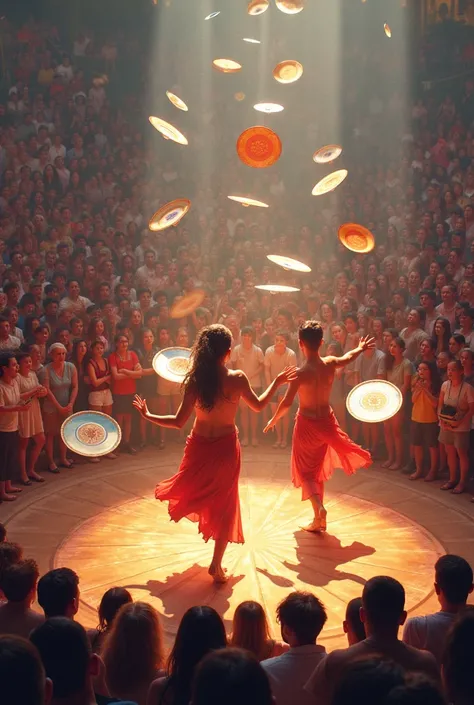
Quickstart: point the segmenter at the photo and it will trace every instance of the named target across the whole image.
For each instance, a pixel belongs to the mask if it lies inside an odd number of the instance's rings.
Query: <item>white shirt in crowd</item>
[[[13,335],[9,335],[7,339],[3,341],[0,341],[0,350],[16,350],[20,347],[21,343],[20,339]]]
[[[457,614],[440,611],[430,615],[413,617],[406,622],[403,633],[403,641],[410,646],[429,651],[434,655],[439,665],[441,665],[447,632],[457,617]]]
[[[263,370],[264,354],[260,347],[254,345],[247,351],[242,344],[238,344],[233,348],[230,360],[236,369],[242,370],[246,374],[253,389],[260,389],[262,386],[262,379],[261,374]]]
[[[87,297],[79,296],[77,300],[73,300],[68,297],[62,298],[59,304],[59,310],[61,311],[66,309],[72,311],[76,314],[84,313],[87,309],[92,303]]]
[[[287,347],[284,353],[281,355],[275,352],[275,346],[271,346],[265,351],[264,362],[264,367],[269,371],[271,380],[274,380],[278,374],[284,370],[288,366],[293,366],[297,364],[297,358],[294,351]]]
[[[268,677],[277,705],[314,705],[314,696],[303,689],[319,662],[326,656],[326,651],[323,646],[311,644],[306,646],[292,647],[285,654],[260,662]]]
[[[20,382],[18,376],[12,380],[12,384],[5,383],[3,380],[0,380],[0,407],[11,406],[15,406],[20,404]],[[8,412],[0,414],[0,432],[13,432],[18,430],[18,412]]]

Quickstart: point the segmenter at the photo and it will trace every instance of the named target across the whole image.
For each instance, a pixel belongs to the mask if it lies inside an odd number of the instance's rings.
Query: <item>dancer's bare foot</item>
[[[325,532],[327,528],[327,511],[324,506],[321,505],[320,512],[319,511],[320,516],[321,526],[321,532]]]
[[[208,571],[209,575],[211,575],[215,583],[219,584],[223,584],[227,582],[228,577],[225,573],[225,569],[222,568],[222,566],[214,566],[212,563]]]
[[[311,523],[309,525],[300,527],[302,530],[313,533],[319,533],[323,531],[321,518],[315,517]]]

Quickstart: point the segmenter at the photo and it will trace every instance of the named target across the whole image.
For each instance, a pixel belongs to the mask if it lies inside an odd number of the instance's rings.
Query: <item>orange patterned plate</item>
[[[242,68],[241,64],[231,59],[225,58],[218,58],[213,61],[213,67],[217,70],[223,73],[235,73],[239,72]]]
[[[273,76],[279,83],[286,84],[296,82],[303,75],[303,65],[299,62],[295,60],[286,60],[279,63],[273,70]]]
[[[172,305],[170,312],[170,317],[173,319],[179,319],[184,318],[192,313],[202,304],[206,296],[206,292],[202,289],[196,289],[182,297]]]
[[[319,196],[330,192],[334,190],[344,181],[348,174],[348,170],[343,169],[333,172],[325,177],[316,184],[312,191],[312,195]]]
[[[171,140],[177,143],[184,145],[188,145],[188,140],[179,130],[169,123],[162,119],[154,116],[150,116],[149,119],[150,122],[155,129],[162,134],[165,139]]]
[[[338,231],[338,237],[341,243],[348,249],[357,253],[367,253],[373,250],[375,246],[375,239],[372,233],[366,228],[358,224],[352,223],[346,223],[341,225]]]
[[[343,151],[341,145],[331,144],[322,147],[315,152],[313,156],[313,160],[317,163],[323,164],[332,162],[340,156]]]
[[[176,199],[162,206],[151,218],[148,226],[150,230],[155,232],[164,230],[171,226],[176,226],[189,210],[192,202],[187,199]]]
[[[283,13],[292,15],[300,13],[304,8],[305,4],[304,0],[276,0],[276,5],[279,10]]]
[[[248,14],[252,16],[260,15],[261,14],[268,10],[270,4],[268,0],[251,0],[248,5],[247,10]]]
[[[244,131],[239,137],[237,141],[237,153],[242,162],[253,168],[265,168],[271,166],[280,158],[282,150],[282,144],[278,135],[270,129],[263,126],[254,126]]]
[[[367,423],[378,423],[388,420],[397,414],[401,407],[403,402],[402,392],[397,387],[388,381],[382,380],[369,380],[358,385],[351,390],[347,396],[346,405],[347,409],[352,416],[358,420]]]

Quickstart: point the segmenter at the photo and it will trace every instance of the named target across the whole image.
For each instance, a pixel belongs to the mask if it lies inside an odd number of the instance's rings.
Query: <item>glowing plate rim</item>
[[[153,127],[164,137],[177,143],[185,146],[188,145],[188,141],[184,134],[182,133],[175,127],[170,123],[156,116],[149,116],[148,120]]]
[[[267,259],[276,265],[281,267],[287,271],[295,271],[305,273],[309,273],[312,271],[310,267],[304,263],[299,260],[293,258],[280,255],[273,255],[269,254],[271,255],[267,255]],[[293,264],[299,265],[299,267],[287,267],[281,262],[275,258],[281,258],[281,259]]]
[[[398,413],[402,407],[403,403],[403,397],[401,392],[397,386],[386,380],[368,380],[360,383],[351,389],[347,396],[346,403],[346,408],[353,418],[359,421],[369,423],[380,423],[390,419]],[[361,388],[370,384],[376,384],[374,383],[380,384],[383,386],[388,386],[396,391],[397,401],[397,409],[390,415],[374,420],[367,419],[367,417],[357,416],[350,407],[350,401]]]
[[[171,359],[177,358],[190,360],[191,356],[191,349],[177,346],[172,346],[159,351],[155,355],[152,362],[152,366],[156,374],[163,379],[179,384],[183,383],[186,374],[178,375],[172,372],[167,368],[161,369],[158,372],[158,360],[163,359],[166,363]],[[179,351],[188,353],[182,356],[176,355],[172,358],[165,355],[171,351]]]
[[[69,450],[83,457],[101,457],[110,454],[119,447],[122,439],[122,432],[119,424],[114,418],[102,412],[94,411],[90,410],[79,411],[66,418],[61,425],[60,435],[63,442]],[[112,447],[106,449],[101,451],[99,446],[90,446],[90,453],[85,453],[79,452],[77,448],[71,448],[65,435],[64,430],[66,426],[70,426],[71,422],[79,418],[80,416],[91,415],[102,417],[111,422],[113,427],[117,434],[117,437]],[[110,433],[106,436],[109,437]]]

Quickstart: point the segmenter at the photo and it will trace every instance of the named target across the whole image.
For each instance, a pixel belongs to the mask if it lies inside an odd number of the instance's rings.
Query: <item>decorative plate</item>
[[[304,0],[276,0],[276,5],[279,10],[283,13],[292,15],[300,13],[304,8],[305,4]]]
[[[274,103],[268,102],[267,103],[258,103],[253,106],[256,111],[261,112],[268,114],[283,112],[284,108],[282,105]]]
[[[361,253],[367,253],[373,250],[375,246],[375,239],[372,233],[367,228],[355,223],[346,223],[341,225],[338,231],[338,237],[341,243],[348,249],[354,252]]]
[[[255,288],[260,290],[265,291],[272,293],[288,293],[297,292],[301,290],[296,287],[284,285],[272,284],[266,284],[264,285],[255,285]]]
[[[189,315],[201,305],[206,296],[206,292],[201,289],[196,289],[184,296],[174,303],[170,310],[170,317],[174,319],[180,319]]]
[[[285,256],[277,255],[267,255],[267,259],[276,264],[282,267],[287,270],[302,272],[311,272],[311,268],[307,265],[299,261]]]
[[[348,394],[346,402],[347,409],[352,416],[361,422],[372,423],[378,423],[390,419],[401,409],[403,401],[402,393],[396,386],[389,382],[384,380],[371,380],[362,383],[353,388]]]
[[[232,200],[241,204],[246,207],[251,206],[259,207],[268,209],[269,205],[261,201],[247,197],[237,196],[231,195],[233,196],[228,196],[228,199]]]
[[[191,361],[191,350],[186,348],[176,347],[171,347],[159,351],[155,356],[152,363],[154,371],[162,378],[171,382],[182,383],[190,367]]]
[[[303,74],[303,65],[299,62],[295,60],[286,60],[280,63],[273,69],[273,76],[279,83],[286,84],[294,83],[299,80]]]
[[[282,144],[278,135],[270,129],[262,126],[254,126],[244,131],[239,137],[237,143],[237,152],[240,159],[247,165],[253,168],[265,168],[271,166],[280,158],[282,150]]]
[[[217,70],[223,73],[236,73],[242,70],[242,65],[236,61],[226,58],[218,58],[213,61],[213,67]]]
[[[268,10],[270,4],[269,0],[251,0],[248,5],[247,10],[248,14],[252,16],[260,15],[261,14]]]
[[[153,127],[159,132],[167,139],[175,142],[182,145],[188,145],[188,141],[186,137],[179,130],[169,123],[162,119],[154,116],[150,116],[149,120]]]
[[[345,180],[348,174],[348,170],[343,169],[331,173],[318,182],[312,190],[312,194],[317,196],[325,194],[334,190]]]
[[[116,420],[102,412],[90,411],[83,411],[74,414],[66,419],[61,426],[61,437],[66,446],[72,451],[82,456],[89,457],[100,457],[113,452],[120,444],[122,435],[120,427]]]
[[[187,199],[176,199],[162,206],[152,217],[149,222],[148,226],[150,230],[155,232],[164,230],[171,226],[176,226],[187,213],[191,206],[191,202]]]
[[[316,163],[323,164],[332,162],[340,156],[343,150],[341,146],[334,144],[330,144],[322,147],[315,152],[313,156],[313,159]]]
[[[176,95],[170,91],[166,91],[166,94],[168,98],[173,105],[180,110],[188,112],[188,107],[184,101]]]

